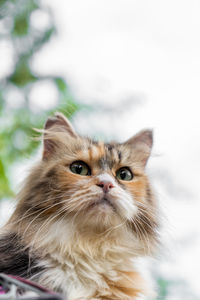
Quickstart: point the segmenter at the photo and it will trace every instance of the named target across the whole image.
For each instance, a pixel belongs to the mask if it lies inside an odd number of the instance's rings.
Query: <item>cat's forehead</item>
[[[105,143],[102,141],[97,141],[89,140],[88,138],[87,142],[85,139],[84,143],[77,153],[78,157],[80,157],[80,159],[85,161],[89,163],[93,163],[94,164],[102,169],[112,168],[116,165],[124,164],[127,160],[129,156],[129,149],[127,149],[121,144],[113,142],[114,143]]]

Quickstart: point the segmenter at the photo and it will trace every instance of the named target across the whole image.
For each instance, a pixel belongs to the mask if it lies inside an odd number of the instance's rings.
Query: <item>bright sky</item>
[[[186,279],[195,293],[200,294],[200,262],[199,258],[200,248],[200,222],[199,218],[200,204],[199,176],[200,156],[200,103],[200,0],[170,0],[166,1],[156,0],[95,0],[62,0],[56,1],[44,0],[43,2],[52,7],[58,32],[57,36],[36,55],[33,61],[33,68],[45,74],[56,73],[65,77],[76,99],[82,102],[98,106],[98,111],[86,114],[80,113],[74,120],[75,127],[81,132],[89,134],[103,134],[107,137],[112,136],[124,140],[142,128],[149,127],[155,130],[155,142],[154,153],[160,155],[154,157],[150,163],[149,171],[155,184],[159,199],[167,218],[169,233],[166,238],[169,252],[168,261],[160,266],[161,272],[167,277],[172,278],[177,276]],[[43,105],[45,101],[51,105],[56,104],[56,95],[54,87],[45,89],[45,85],[32,92],[32,101],[42,95]],[[33,20],[37,26],[44,26],[48,20],[38,15]],[[179,300],[178,296],[173,296],[173,291],[167,300]]]

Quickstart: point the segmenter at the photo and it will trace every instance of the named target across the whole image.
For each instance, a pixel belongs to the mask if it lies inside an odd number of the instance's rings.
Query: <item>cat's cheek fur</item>
[[[136,215],[137,211],[137,207],[135,203],[134,198],[126,191],[119,187],[117,187],[111,190],[110,197],[111,201],[116,208],[117,212],[124,220],[130,220],[130,222],[135,215]]]

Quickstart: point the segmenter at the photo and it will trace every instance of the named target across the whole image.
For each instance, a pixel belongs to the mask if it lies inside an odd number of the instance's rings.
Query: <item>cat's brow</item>
[[[106,144],[104,145],[105,149],[105,155],[100,158],[99,163],[101,167],[101,168],[106,169],[108,166],[111,170],[112,169],[114,165],[119,164],[121,161],[121,157],[122,155],[120,150],[118,148],[117,150],[117,145],[113,144]]]
[[[115,166],[120,164],[122,159],[122,153],[120,148],[119,148],[117,143],[105,143],[101,141],[98,142],[94,142],[90,140],[87,146],[87,150],[82,151],[81,155],[83,155],[83,160],[86,159],[90,165],[90,163],[91,163],[97,166],[102,170],[111,169]]]
[[[89,159],[90,161],[94,161],[98,162],[101,158],[105,156],[105,150],[104,143],[102,142],[98,142],[100,143],[94,144],[93,143],[89,145],[88,149],[88,153]]]

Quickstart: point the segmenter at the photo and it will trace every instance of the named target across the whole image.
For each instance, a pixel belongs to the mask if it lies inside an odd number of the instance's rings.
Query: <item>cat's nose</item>
[[[97,186],[101,187],[105,193],[109,192],[110,189],[114,187],[115,186],[111,183],[113,182],[108,181],[102,181],[98,183]]]

